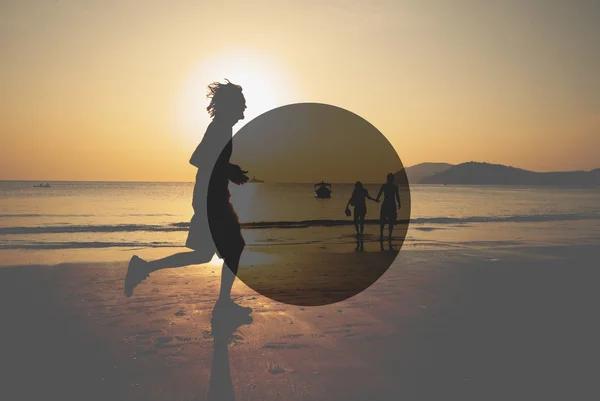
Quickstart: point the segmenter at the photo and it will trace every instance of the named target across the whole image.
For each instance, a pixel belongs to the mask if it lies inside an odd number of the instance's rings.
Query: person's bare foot
[[[135,255],[131,259],[129,263],[128,269],[125,280],[124,289],[125,294],[127,297],[131,297],[136,286],[148,277],[149,275],[146,268],[146,264],[147,262]]]
[[[222,313],[229,313],[242,314],[249,315],[253,310],[249,307],[244,307],[237,304],[231,299],[225,299],[223,300],[219,299],[216,303],[212,313],[214,315],[212,316],[219,315]]]

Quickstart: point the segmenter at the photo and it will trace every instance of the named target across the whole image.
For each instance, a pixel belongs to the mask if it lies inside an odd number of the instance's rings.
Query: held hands
[[[242,170],[239,166],[235,165],[231,165],[231,174],[230,179],[234,184],[238,185],[242,185],[246,183],[249,179],[247,175],[245,174],[249,172],[247,171]]]

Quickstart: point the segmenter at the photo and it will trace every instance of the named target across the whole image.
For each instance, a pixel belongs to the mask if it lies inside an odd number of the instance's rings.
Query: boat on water
[[[253,176],[252,178],[247,181],[250,183],[264,183],[264,181],[257,179]]]
[[[315,192],[315,196],[322,199],[331,198],[331,192],[332,192],[331,188],[331,184],[326,183],[322,181],[323,182],[314,185],[315,187],[319,187],[313,192]]]
[[[34,187],[43,188],[49,188],[50,186],[47,182],[44,186],[44,184],[34,185]]]

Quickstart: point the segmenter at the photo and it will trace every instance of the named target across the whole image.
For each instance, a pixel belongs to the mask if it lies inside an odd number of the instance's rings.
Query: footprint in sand
[[[148,330],[143,330],[136,333],[135,332],[136,336],[141,337],[147,337],[151,335],[156,334],[162,332],[159,330],[154,330],[146,329]]]
[[[284,342],[276,342],[274,343],[268,343],[266,344],[261,348],[266,349],[295,349],[308,348],[308,345],[302,344],[292,344]]]
[[[142,350],[137,352],[136,355],[137,356],[142,356],[155,354],[159,351],[155,349],[149,349],[147,350]]]
[[[331,330],[323,332],[326,334],[333,334],[344,333],[348,333],[351,331],[348,329],[337,329],[335,330]]]
[[[363,327],[372,326],[372,324],[368,323],[356,323],[352,324],[348,323],[350,324],[345,324],[341,326],[349,328],[356,327]]]
[[[293,334],[283,335],[282,338],[298,338],[303,336],[303,334],[299,334],[300,333],[296,334]]]
[[[173,345],[169,346],[168,343],[170,343],[173,339],[173,337],[161,337],[154,340],[155,343],[154,346],[156,348],[164,349],[163,348],[173,347]],[[175,347],[178,345],[174,345]]]
[[[273,365],[269,367],[268,366],[267,371],[270,373],[275,374],[279,374],[284,373],[287,371],[281,367],[276,365]]]

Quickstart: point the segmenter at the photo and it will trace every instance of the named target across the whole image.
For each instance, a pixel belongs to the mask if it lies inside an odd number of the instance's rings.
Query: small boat
[[[313,192],[315,192],[315,196],[322,199],[331,198],[331,184],[326,183],[322,181],[323,182],[314,185],[315,187],[319,187]]]
[[[264,181],[257,179],[253,176],[252,178],[247,181],[250,183],[264,183]]]
[[[44,184],[34,185],[34,187],[43,188],[49,188],[50,186],[47,182],[44,186]]]

